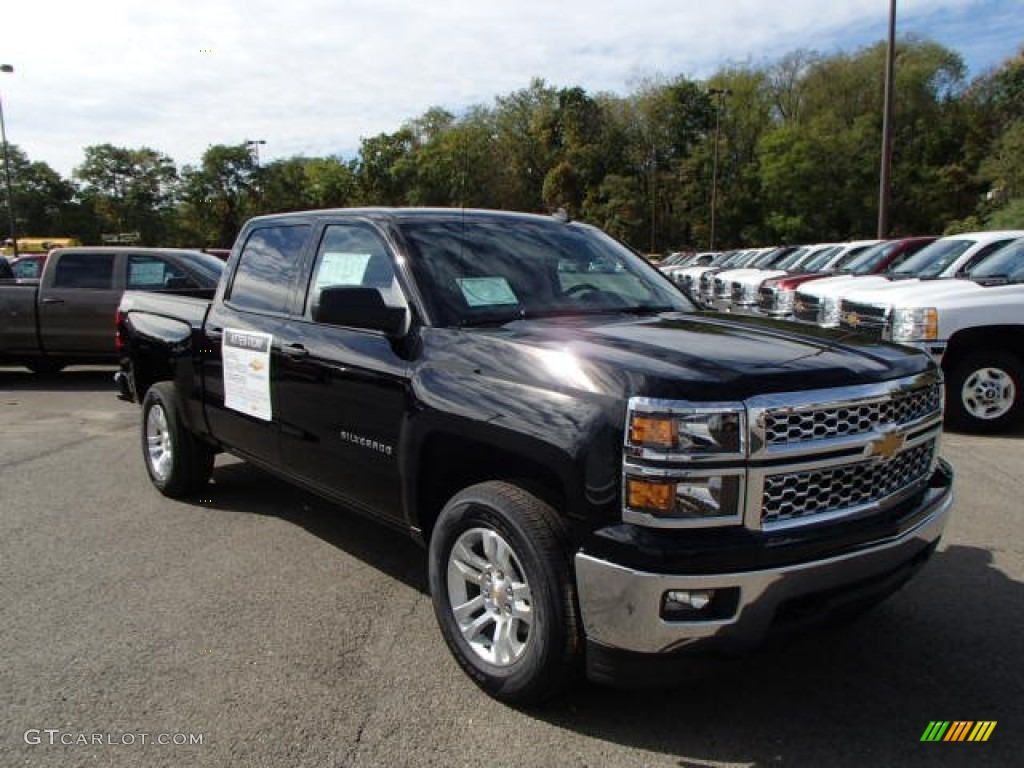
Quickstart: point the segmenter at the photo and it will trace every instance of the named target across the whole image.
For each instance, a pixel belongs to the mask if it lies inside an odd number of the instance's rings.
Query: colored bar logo
[[[961,742],[966,741],[979,742],[988,741],[998,721],[931,721],[921,737],[920,742],[935,742],[939,741],[954,742]]]

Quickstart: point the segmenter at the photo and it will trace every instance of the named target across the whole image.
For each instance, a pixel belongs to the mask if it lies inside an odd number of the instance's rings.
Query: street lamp
[[[715,243],[718,168],[719,156],[720,121],[723,97],[732,96],[732,91],[725,88],[710,87],[707,92],[711,96],[716,97],[715,126],[715,135],[713,157],[713,173],[710,216],[709,250],[713,252]]]
[[[884,239],[888,237],[890,218],[891,187],[892,137],[892,124],[894,89],[896,5],[896,0],[890,0],[888,39],[885,76],[880,181],[877,238]]]
[[[257,168],[260,166],[259,150],[259,146],[267,144],[265,140],[251,140],[247,139],[243,142],[250,152]]]
[[[0,139],[2,139],[2,146],[4,158],[4,164],[10,237],[13,249],[13,255],[17,257],[18,251],[17,236],[16,232],[10,166],[9,152],[3,115],[2,100],[0,98]],[[14,73],[13,65],[3,64],[0,68],[0,72],[7,73]]]

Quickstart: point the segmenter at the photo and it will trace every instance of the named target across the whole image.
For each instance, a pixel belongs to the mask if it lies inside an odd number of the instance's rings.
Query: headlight
[[[824,327],[835,327],[839,325],[840,305],[840,301],[839,297],[823,297],[820,304],[818,324]]]
[[[938,339],[938,314],[935,308],[929,307],[927,308],[897,308],[893,310],[889,327],[886,335],[890,340],[898,342],[933,340]]]
[[[777,289],[774,293],[773,299],[774,299],[772,308],[777,311],[788,313],[793,312],[794,296],[795,292],[791,290]]]
[[[745,409],[739,404],[724,404],[683,406],[638,398],[632,401],[626,440],[626,451],[631,455],[647,458],[718,459],[739,459],[745,457]]]
[[[693,403],[632,397],[629,404],[624,443],[623,516],[624,521],[655,527],[693,527],[741,524],[745,489],[745,470],[734,464],[747,456],[747,412],[742,403]],[[631,463],[630,459],[643,461],[643,465]],[[731,462],[733,466],[719,466],[724,462]]]

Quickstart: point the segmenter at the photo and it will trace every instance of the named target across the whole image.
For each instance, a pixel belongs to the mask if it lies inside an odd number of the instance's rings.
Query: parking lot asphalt
[[[1024,745],[1024,432],[991,438],[947,433],[943,450],[958,472],[956,513],[936,558],[904,590],[852,626],[792,638],[719,665],[684,685],[653,691],[623,691],[582,683],[542,709],[522,711],[491,701],[463,676],[441,640],[426,590],[424,553],[401,535],[313,497],[229,457],[220,457],[207,498],[189,504],[165,499],[150,486],[140,456],[137,406],[115,400],[108,369],[80,368],[42,379],[14,367],[0,372],[0,766],[682,766],[1019,766]],[[935,721],[996,721],[987,743],[921,743],[922,733]]]

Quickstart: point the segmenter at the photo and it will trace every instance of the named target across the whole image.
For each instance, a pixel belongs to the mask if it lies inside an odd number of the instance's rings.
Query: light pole
[[[18,255],[18,248],[12,191],[9,152],[3,115],[2,99],[0,99],[0,139],[2,139],[2,146],[4,158],[4,165],[10,237],[12,244],[14,257]],[[0,72],[7,73],[14,73],[13,65],[3,64],[0,68]]]
[[[717,186],[719,151],[720,121],[723,97],[733,95],[730,89],[712,87],[707,90],[709,95],[716,97],[715,126],[715,135],[713,157],[713,172],[710,213],[710,223],[709,250],[713,252],[715,243],[716,221]]]
[[[877,237],[884,240],[888,235],[891,194],[892,121],[894,89],[895,41],[896,11],[896,0],[890,0],[888,40],[885,77],[882,140]]]

